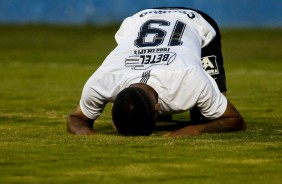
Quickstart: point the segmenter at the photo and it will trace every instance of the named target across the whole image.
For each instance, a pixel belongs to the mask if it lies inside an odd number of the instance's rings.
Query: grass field
[[[94,136],[74,136],[67,133],[65,119],[69,112],[77,105],[84,83],[105,57],[115,46],[113,38],[117,26],[100,28],[90,27],[7,26],[0,26],[0,179],[0,183],[60,183],[103,183],[125,184],[130,183],[195,184],[233,184],[237,183],[260,184],[280,184],[282,180],[282,57],[281,47],[282,37],[282,30],[223,30],[223,50],[227,75],[228,91],[228,97],[235,105],[245,118],[248,127],[247,131],[224,134],[206,134],[195,137],[179,138],[163,137],[161,132],[157,132],[148,137],[123,137],[116,134],[111,127],[110,106],[107,107],[103,115],[96,121],[95,126],[98,134]],[[184,113],[173,117],[177,119],[187,119],[189,115]]]

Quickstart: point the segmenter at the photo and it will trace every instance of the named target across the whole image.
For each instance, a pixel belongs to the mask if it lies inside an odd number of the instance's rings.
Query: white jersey
[[[222,115],[225,111],[227,104],[227,100],[220,92],[215,82],[203,69],[201,63],[201,49],[210,42],[215,36],[216,32],[201,15],[194,11],[185,9],[162,10],[156,9],[147,9],[137,13],[134,15],[125,19],[115,37],[118,45],[108,56],[103,63],[88,80],[84,87],[80,103],[80,107],[83,113],[90,119],[97,119],[103,110],[107,102],[114,102],[115,98],[120,91],[135,83],[145,83],[153,88],[158,93],[160,106],[159,114],[171,114],[178,113],[190,110],[193,106],[197,106],[205,117],[211,119],[215,119]]]

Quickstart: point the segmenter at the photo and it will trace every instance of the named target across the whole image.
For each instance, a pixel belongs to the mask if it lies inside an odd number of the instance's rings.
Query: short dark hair
[[[130,87],[121,91],[117,96],[114,102],[112,109],[112,119],[115,126],[119,133],[125,136],[147,136],[151,134],[156,123],[154,104],[154,102],[148,94],[147,92],[140,88],[136,87]]]

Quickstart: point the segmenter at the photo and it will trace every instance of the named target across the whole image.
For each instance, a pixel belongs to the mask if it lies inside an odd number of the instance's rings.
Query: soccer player
[[[165,136],[190,136],[205,133],[217,133],[244,130],[246,126],[241,115],[222,93],[226,92],[225,76],[221,51],[221,40],[218,28],[214,20],[204,13],[197,10],[185,8],[155,8],[143,10],[125,19],[115,36],[118,45],[107,57],[102,64],[87,81],[83,89],[79,105],[69,116],[67,125],[68,131],[74,134],[95,134],[93,128],[94,122],[100,115],[108,102],[113,103],[112,112],[113,124],[121,135],[150,135],[156,123],[157,116],[176,114],[191,110],[191,119],[197,123],[166,133]]]

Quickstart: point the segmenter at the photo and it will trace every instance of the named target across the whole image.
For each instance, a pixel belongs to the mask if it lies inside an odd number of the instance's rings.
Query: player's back
[[[148,9],[139,12],[128,18],[124,20],[119,30],[116,34],[116,42],[120,45],[120,49],[125,48],[125,49],[132,48],[150,48],[169,47],[173,47],[180,46],[188,48],[194,51],[198,51],[200,47],[204,47],[207,43],[211,41],[215,33],[213,29],[205,20],[200,14],[192,10],[182,9]]]
[[[201,64],[201,48],[208,44],[212,40],[215,35],[215,31],[203,18],[200,14],[192,10],[182,9],[147,9],[137,13],[132,16],[125,19],[115,36],[118,45],[106,59],[104,65],[108,65],[117,71],[118,68],[123,69],[125,68],[133,70],[142,70],[153,69],[154,67],[167,66],[171,64],[174,60],[178,60],[178,67],[174,69],[182,69],[188,67],[192,64]]]

